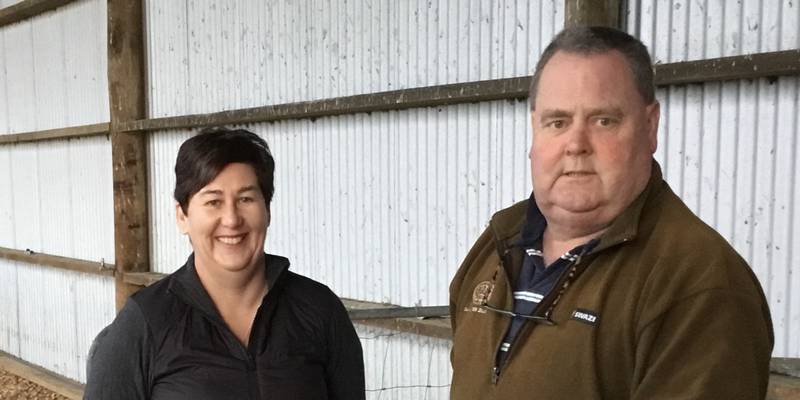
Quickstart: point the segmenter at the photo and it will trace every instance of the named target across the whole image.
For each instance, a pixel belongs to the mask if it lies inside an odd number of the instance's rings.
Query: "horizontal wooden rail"
[[[60,139],[65,139],[101,135],[109,133],[109,123],[94,124],[70,127],[30,132],[0,135],[0,144],[13,144],[18,143]]]
[[[282,120],[316,118],[349,114],[396,110],[423,107],[433,107],[498,100],[521,100],[527,97],[531,76],[451,84],[391,91],[293,103],[282,104],[210,113],[137,120],[122,123],[115,127],[120,132],[140,132],[277,121]],[[655,78],[657,86],[683,85],[728,80],[800,75],[800,49],[655,65]],[[108,134],[110,128],[108,123],[102,123],[75,127],[6,135],[0,135],[0,144]]]
[[[655,65],[655,81],[658,86],[677,85],[739,79],[750,79],[794,75],[800,74],[800,49],[789,50],[710,59]]]
[[[70,3],[76,0],[25,0],[10,6],[0,9],[0,27],[19,22]]]
[[[34,252],[29,250],[19,250],[0,247],[0,258],[61,269],[92,274],[110,276],[114,275],[115,268],[114,264],[106,263],[102,261],[98,262],[89,261]]]
[[[397,110],[422,107],[430,107],[506,99],[526,98],[530,77],[520,77],[432,86],[309,101],[218,112],[209,114],[201,114],[140,120],[128,122],[119,127],[119,131],[146,131],[200,127],[274,121],[292,119],[301,119],[369,112]]]
[[[348,310],[350,318],[354,320],[382,319],[393,318],[420,318],[445,317],[449,315],[449,306],[422,306],[408,307],[388,306],[390,307],[368,308],[352,308]]]

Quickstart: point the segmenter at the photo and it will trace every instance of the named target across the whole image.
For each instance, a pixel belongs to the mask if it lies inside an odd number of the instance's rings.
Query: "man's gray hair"
[[[654,74],[651,59],[646,47],[642,42],[630,35],[617,29],[606,27],[595,27],[577,26],[563,29],[545,49],[536,65],[536,69],[531,81],[529,92],[531,109],[535,109],[535,101],[542,71],[549,60],[559,51],[584,55],[602,54],[614,50],[619,51],[625,58],[633,75],[637,89],[646,104],[652,104],[655,100],[655,93]]]

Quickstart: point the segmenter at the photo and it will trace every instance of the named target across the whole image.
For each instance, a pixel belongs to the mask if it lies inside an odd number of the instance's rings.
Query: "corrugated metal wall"
[[[113,196],[110,141],[105,137],[0,145],[0,241],[0,246],[95,261],[114,263]],[[105,2],[101,0],[83,0],[25,21],[0,28],[0,134],[33,131],[108,121]],[[74,379],[85,380],[85,357],[93,336],[114,317],[113,279],[0,259],[0,349]]]
[[[800,342],[796,336],[800,329],[800,273],[800,181],[798,157],[800,153],[800,126],[797,115],[800,80],[795,76],[775,80],[761,79],[702,84],[665,88],[657,91],[662,108],[659,150],[656,155],[664,170],[666,179],[692,210],[727,238],[750,264],[760,279],[770,303],[776,338],[774,356],[800,357]],[[792,1],[631,1],[628,30],[637,34],[651,50],[656,63],[662,63],[800,48],[800,4]]]
[[[356,326],[364,352],[364,360],[366,375],[366,400],[391,400],[408,399],[421,400],[448,399],[452,372],[449,359],[450,347],[450,340],[425,337],[366,326]]]
[[[537,54],[563,24],[563,2],[558,0],[530,1],[442,0],[435,1],[335,0],[290,1],[286,0],[222,2],[211,0],[147,1],[148,53],[150,68],[150,116],[155,117],[199,113],[449,83],[529,75]]]

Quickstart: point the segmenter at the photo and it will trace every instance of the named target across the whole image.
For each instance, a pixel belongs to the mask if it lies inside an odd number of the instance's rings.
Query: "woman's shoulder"
[[[135,293],[129,298],[128,302],[135,304],[142,314],[142,318],[153,334],[157,336],[159,332],[163,332],[171,324],[178,320],[177,316],[184,311],[185,306],[175,295],[171,287],[175,284],[175,276],[182,270],[178,270],[153,284],[143,288]]]
[[[305,297],[312,301],[319,302],[323,304],[327,303],[334,299],[338,300],[340,298],[326,285],[309,277],[290,271],[284,271],[287,280],[285,290],[286,294],[295,297]]]

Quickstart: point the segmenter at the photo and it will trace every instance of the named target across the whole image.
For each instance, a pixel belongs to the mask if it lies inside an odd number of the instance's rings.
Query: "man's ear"
[[[266,226],[267,228],[270,226],[271,220],[271,211],[269,206],[267,206],[266,211]]]
[[[179,230],[184,234],[188,234],[188,219],[183,210],[181,206],[178,202],[175,202],[176,218],[176,223]]]
[[[646,107],[647,128],[648,132],[647,133],[650,149],[651,154],[654,154],[657,148],[657,142],[658,130],[660,118],[660,104],[658,101],[654,101],[654,102]]]

